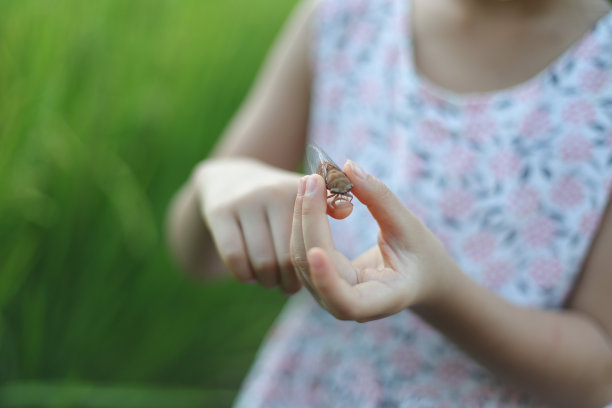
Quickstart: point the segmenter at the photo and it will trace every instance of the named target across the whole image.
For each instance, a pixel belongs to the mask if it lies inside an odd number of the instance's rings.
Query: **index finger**
[[[302,230],[305,248],[307,252],[310,248],[317,247],[327,250],[335,249],[327,215],[326,186],[322,177],[318,175],[307,176],[305,193],[303,198],[301,214]]]
[[[345,167],[345,171],[354,184],[352,191],[359,201],[365,204],[371,214],[377,222],[384,236],[396,238],[403,241],[409,238],[408,233],[415,231],[420,222],[404,205],[398,197],[379,179],[365,172],[362,168],[352,161],[348,161]]]

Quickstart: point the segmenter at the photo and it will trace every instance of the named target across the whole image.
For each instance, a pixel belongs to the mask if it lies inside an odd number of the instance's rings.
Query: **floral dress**
[[[311,55],[314,74],[309,138],[324,148],[341,165],[348,157],[382,179],[441,240],[461,268],[476,281],[510,301],[523,306],[553,309],[561,308],[576,281],[607,204],[612,183],[612,14],[606,16],[584,37],[541,73],[519,85],[505,90],[481,94],[458,95],[435,86],[419,75],[412,62],[409,0],[321,0],[314,23]],[[291,299],[268,336],[236,402],[236,407],[539,407],[532,396],[504,382],[468,356],[409,310],[366,324],[339,321],[317,305],[304,290]],[[362,204],[356,203],[353,214],[343,221],[331,221],[337,247],[352,258],[376,243],[378,227]]]

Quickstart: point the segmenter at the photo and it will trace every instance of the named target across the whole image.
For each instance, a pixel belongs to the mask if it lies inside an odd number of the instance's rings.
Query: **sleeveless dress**
[[[594,28],[543,72],[516,87],[492,93],[460,95],[439,88],[421,77],[413,65],[410,35],[410,5],[408,0],[322,0],[317,12],[312,43],[313,87],[309,138],[324,148],[341,165],[348,157],[379,177],[436,233],[461,268],[472,278],[504,298],[525,307],[561,308],[576,280],[606,206],[612,184],[612,13],[600,20]],[[253,407],[540,407],[533,397],[495,377],[409,310],[366,324],[338,321],[303,292],[291,298],[267,338],[236,402],[238,408]],[[364,206],[356,201],[354,213],[343,221],[331,221],[337,247],[352,258],[375,244],[378,228]]]

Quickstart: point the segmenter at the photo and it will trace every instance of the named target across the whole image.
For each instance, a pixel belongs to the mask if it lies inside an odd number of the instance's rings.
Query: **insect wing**
[[[320,174],[327,182],[327,166],[324,164],[328,163],[339,169],[333,160],[319,147],[313,144],[309,144],[306,149],[306,162],[308,170],[310,174]]]
[[[310,144],[306,148],[306,166],[309,174],[318,174],[320,167],[324,160],[322,156],[322,151],[314,145]]]

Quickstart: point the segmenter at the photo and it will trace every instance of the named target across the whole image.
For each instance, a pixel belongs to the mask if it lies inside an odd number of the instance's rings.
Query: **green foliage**
[[[2,0],[0,10],[0,382],[18,387],[0,394],[16,396],[20,383],[79,384],[83,383],[133,385],[144,387],[175,386],[228,391],[223,395],[233,396],[252,360],[258,345],[284,299],[277,293],[227,282],[199,286],[183,278],[170,261],[164,242],[164,214],[170,199],[198,160],[205,156],[244,96],[267,49],[294,3],[282,1],[253,2],[246,0],[53,0]]]

